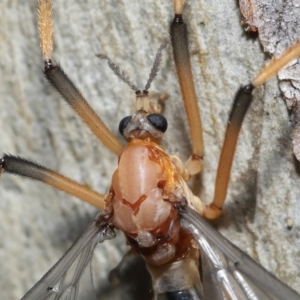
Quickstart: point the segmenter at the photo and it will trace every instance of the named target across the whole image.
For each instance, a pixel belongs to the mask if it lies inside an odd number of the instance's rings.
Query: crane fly
[[[168,181],[170,181],[168,176],[166,177],[162,176],[164,177],[160,178],[159,183],[157,183],[157,188],[164,191],[164,192],[168,191],[174,191],[174,186],[178,187],[177,186],[178,184],[182,186],[181,189],[185,191],[184,192],[180,191],[177,195],[175,192],[171,194],[175,197],[172,197],[169,195],[162,199],[165,201],[170,203],[164,204],[169,207],[168,209],[170,209],[170,204],[171,203],[172,203],[171,207],[172,207],[173,214],[176,215],[174,220],[168,225],[170,228],[170,224],[174,224],[172,222],[176,223],[177,225],[175,226],[181,226],[183,231],[187,233],[187,230],[183,228],[189,228],[189,232],[190,230],[194,235],[195,233],[195,238],[199,245],[198,245],[201,250],[201,255],[203,263],[202,268],[205,269],[206,267],[206,263],[207,263],[212,262],[212,260],[209,256],[207,251],[206,253],[205,250],[207,248],[205,248],[202,243],[200,243],[200,238],[196,235],[199,230],[203,235],[204,241],[202,241],[204,244],[206,238],[209,242],[209,244],[217,244],[213,246],[218,248],[226,257],[227,258],[229,257],[236,268],[238,268],[241,263],[241,268],[239,269],[243,270],[243,259],[239,258],[239,254],[238,256],[237,254],[233,260],[227,252],[226,254],[226,249],[228,253],[229,246],[224,249],[218,245],[217,241],[218,241],[222,238],[219,237],[212,241],[208,238],[206,231],[208,232],[209,228],[204,225],[203,224],[199,218],[200,217],[195,217],[194,213],[185,207],[187,205],[185,201],[191,206],[192,206],[197,209],[197,204],[199,207],[198,212],[204,216],[208,218],[212,218],[212,219],[216,217],[221,213],[219,212],[222,207],[224,199],[221,198],[225,198],[224,192],[226,195],[227,183],[225,183],[225,187],[223,185],[223,190],[225,189],[225,193],[224,190],[222,193],[222,184],[217,184],[217,188],[219,185],[219,192],[221,189],[221,197],[220,195],[215,197],[219,198],[212,203],[214,204],[204,207],[204,205],[193,202],[194,200],[192,196],[191,197],[187,196],[190,195],[189,192],[186,192],[186,188],[182,182],[176,181],[176,183],[173,187],[172,184]],[[58,188],[64,190],[69,193],[74,194],[80,198],[82,198],[86,200],[87,197],[90,203],[91,202],[97,206],[98,206],[103,209],[103,203],[102,205],[98,205],[95,203],[101,199],[102,199],[100,195],[91,191],[87,189],[82,186],[76,185],[75,183],[71,182],[66,179],[62,177],[57,177],[60,176],[56,174],[51,171],[44,169],[39,166],[27,161],[11,156],[4,156],[2,160],[2,166],[4,170],[8,172],[15,173],[40,180],[49,184],[53,185]],[[127,232],[127,238],[130,244],[130,239],[135,239],[135,241],[131,241],[131,244],[134,249],[134,242],[141,241],[141,239],[145,238],[145,236],[141,235],[139,235],[139,239],[132,235],[137,234],[133,231],[135,231],[135,228],[132,232],[132,229],[124,229],[125,227],[121,224],[124,223],[124,220],[119,221],[115,219],[113,219],[114,215],[111,210],[116,211],[117,211],[117,207],[113,204],[113,208],[109,208],[109,203],[118,198],[123,198],[118,196],[114,197],[119,193],[115,191],[118,190],[118,186],[119,186],[123,185],[118,183],[118,182],[123,179],[118,179],[112,186],[109,196],[106,196],[105,203],[106,201],[106,210],[107,214],[101,215],[100,216],[91,226],[87,231],[88,235],[84,235],[84,240],[89,241],[87,242],[93,241],[95,242],[94,243],[94,244],[86,243],[92,248],[84,248],[88,253],[87,257],[87,261],[83,261],[84,264],[89,262],[90,253],[90,251],[94,248],[90,246],[93,245],[102,240],[113,236],[113,234],[109,232],[111,231],[111,227],[123,228],[123,230]],[[34,299],[34,294],[37,299],[41,299],[41,298],[40,294],[35,294],[39,292],[38,291],[42,293],[42,295],[45,295],[45,293],[53,294],[54,295],[58,295],[61,291],[62,293],[64,292],[63,287],[64,289],[64,285],[63,284],[61,289],[61,287],[54,287],[57,282],[53,281],[48,282],[49,278],[50,278],[54,276],[56,281],[60,279],[61,279],[63,273],[56,271],[59,269],[60,271],[60,265],[63,264],[63,271],[65,271],[68,267],[69,266],[66,262],[66,258],[68,258],[70,254],[72,254],[75,248],[76,249],[78,250],[75,250],[81,252],[83,245],[82,246],[81,242],[78,242],[74,245],[80,245],[81,248],[76,247],[76,246],[71,249],[66,255],[54,269],[51,269],[50,273],[43,278],[39,283],[25,298],[30,299]],[[169,166],[165,167],[165,169],[169,170],[171,165],[172,166],[173,166],[178,174],[180,175],[182,179],[187,179],[189,176],[199,172],[201,168],[201,163],[196,163],[200,161],[201,161],[203,154],[203,150],[201,149],[201,145],[197,144],[195,141],[195,137],[196,135],[198,139],[200,135],[201,137],[201,133],[198,132],[199,128],[196,126],[196,133],[192,131],[193,142],[195,142],[196,146],[194,144],[194,152],[192,156],[191,155],[190,164],[189,162],[186,166],[186,171],[181,162],[173,158],[172,159],[166,158],[168,163],[165,163]],[[45,66],[45,72],[48,79],[59,91],[67,100],[71,100],[68,102],[72,102],[75,99],[71,99],[70,92],[63,89],[62,86],[61,81],[65,81],[65,85],[63,86],[71,86],[71,91],[75,93],[75,98],[78,98],[78,95],[76,95],[76,91],[72,91],[73,87],[72,88],[72,83],[68,83],[65,75],[62,73],[57,77],[56,75],[51,75],[47,74],[48,71],[51,72],[56,69],[60,70],[59,72],[62,72],[58,66],[53,65],[51,59],[52,52],[49,56],[49,52],[53,50],[49,51],[49,47],[46,45],[44,49],[43,47],[43,51]],[[288,288],[276,281],[273,277],[269,277],[271,283],[268,283],[267,280],[263,280],[262,285],[263,286],[259,286],[259,284],[255,286],[252,292],[249,292],[249,290],[251,287],[243,285],[244,289],[248,291],[251,296],[253,293],[257,293],[258,296],[259,294],[259,300],[261,295],[262,298],[263,296],[259,293],[261,293],[258,289],[262,287],[263,291],[267,286],[268,288],[268,292],[266,293],[275,293],[275,296],[279,296],[279,299],[282,299],[281,293],[284,292],[284,295],[290,295],[289,298],[290,299],[297,297],[299,297],[292,293],[294,292],[288,289]],[[154,149],[156,149],[155,151],[153,150],[159,157],[159,159],[164,159],[164,157],[170,157],[166,155],[165,155],[162,149],[158,146],[153,145],[149,142],[155,143],[161,138],[153,134],[151,134],[149,138],[149,133],[145,138],[144,135],[144,131],[148,131],[144,128],[142,129],[143,133],[143,135],[135,135],[131,136],[133,133],[127,129],[126,128],[128,120],[127,119],[125,128],[121,130],[129,141],[130,143],[129,148],[131,147],[135,147],[134,145],[136,141],[134,140],[141,140],[145,139],[145,143],[149,143],[146,145],[150,145],[149,148],[150,146]],[[276,66],[276,63],[272,65],[275,69],[275,71],[270,71],[272,67],[269,67],[263,70],[255,79],[251,84],[247,86],[243,89],[241,89],[237,97],[236,96],[237,101],[242,100],[249,100],[249,94],[251,94],[253,88],[258,86],[262,84],[272,75],[274,75],[271,73],[275,73],[281,66]],[[151,123],[155,123],[157,128],[158,127],[160,127],[156,125],[158,124],[153,121],[151,116],[153,116],[157,117],[157,114],[155,110],[149,115],[148,116],[149,110],[153,109],[148,107],[152,106],[148,104],[147,99],[146,101],[147,103],[145,105],[144,101],[147,98],[147,92],[139,93],[136,90],[137,94],[139,100],[139,98],[145,99],[143,100],[142,99],[142,104],[137,104],[138,107],[137,112],[134,116],[133,119],[136,117],[140,123],[144,123],[147,118]],[[138,252],[140,251],[142,255],[146,258],[148,265],[148,269],[151,269],[151,265],[155,265],[156,266],[157,264],[162,265],[176,261],[176,262],[181,260],[183,258],[181,257],[186,257],[186,255],[181,253],[180,257],[174,257],[172,256],[171,260],[168,260],[168,258],[166,262],[164,257],[162,261],[157,262],[151,255],[151,259],[144,251],[141,251],[141,246],[140,244],[136,249],[137,253]],[[190,291],[190,285],[181,287],[176,286],[174,282],[170,282],[171,286],[172,286],[173,283],[175,286],[170,288],[170,290],[166,289],[167,290],[164,290],[164,286],[160,286],[160,284],[158,284],[159,288],[155,285],[154,284],[154,289],[157,294],[172,293],[178,291],[181,293],[186,291],[190,294],[190,299],[194,299],[192,298],[191,297],[197,297],[191,295],[195,292]],[[208,290],[209,286],[210,285],[204,284],[203,287],[197,287],[197,292],[196,292],[200,298],[204,296],[202,294],[206,295],[205,296],[207,300],[209,298],[207,297],[212,297],[212,294],[208,294]],[[113,141],[113,142],[108,144],[108,148],[110,148],[114,153],[118,154],[123,153],[122,155],[127,152],[122,152],[119,145]],[[182,58],[178,58],[178,56],[177,55],[181,55],[180,53],[176,54],[176,51],[182,51],[180,50],[176,50],[176,46],[179,43],[175,41],[177,37],[176,34],[172,34],[173,40],[173,47],[175,50],[175,62],[177,57],[177,66],[182,60]],[[181,9],[183,9],[175,6],[175,10],[179,9],[179,13],[177,10],[176,13],[175,20],[177,20],[175,23],[181,24]],[[74,107],[77,112],[83,119],[87,121],[86,119],[85,112],[81,107],[77,108],[75,103],[75,107]],[[191,245],[187,246],[188,251],[192,252],[189,247],[192,247],[196,252],[200,249],[196,248],[190,238],[189,244]],[[96,134],[96,135],[100,133],[98,131],[97,133],[97,128],[93,127],[93,121],[90,123],[87,122],[91,128]],[[183,224],[179,225],[181,223],[176,222],[180,219],[176,218],[180,215],[177,215],[177,208],[182,216],[182,220]],[[41,17],[42,15],[42,21],[45,21],[45,17],[43,17],[43,12],[47,15],[50,10],[49,9],[44,12],[41,8],[40,13]],[[236,115],[233,113],[234,118],[232,118],[230,123],[231,125],[238,121],[235,120]],[[293,53],[293,50],[297,51],[295,46],[294,48],[293,48],[289,51],[287,55],[282,57],[286,57],[292,53]],[[275,286],[275,290],[272,290],[273,285],[275,282],[279,284],[280,288],[276,288]],[[222,287],[219,288],[215,287],[216,292],[214,297],[218,297],[217,296],[218,291],[222,290]],[[250,269],[254,271],[251,272],[254,272],[255,268],[253,264],[250,260]],[[138,117],[141,112],[145,113],[144,112],[144,111],[148,113],[144,116]],[[45,5],[45,3],[49,4],[51,2],[45,1],[41,1],[40,3],[41,7],[44,2]],[[285,58],[280,58],[282,59],[277,62],[284,64],[285,64],[284,59]],[[47,28],[49,28],[51,22],[45,22],[45,23],[41,22],[44,24],[46,23]],[[225,162],[225,167],[223,169],[221,166],[221,170],[225,169],[230,170],[230,165],[229,167],[227,166],[226,168],[226,164]],[[191,112],[190,111],[191,114],[195,113],[195,109],[194,108],[190,108]],[[151,238],[150,237],[150,242],[148,238],[147,243],[150,243],[152,247],[153,246]],[[122,203],[129,207],[130,206],[127,202],[122,200],[123,201]],[[179,71],[178,72],[180,78],[180,72],[182,71],[182,67],[179,67]],[[191,120],[193,121],[197,117],[193,116],[195,117],[190,117],[190,122]],[[258,276],[259,281],[261,278],[259,276],[259,272],[255,273],[255,275]],[[214,272],[212,268],[210,268],[212,276],[214,275]],[[42,38],[43,43],[46,39],[46,43],[48,38],[47,36],[46,38]],[[176,2],[178,6],[182,5],[182,2],[181,4],[179,0],[178,2]],[[234,290],[235,295],[239,295],[240,296],[239,292],[235,291]],[[195,128],[194,124],[190,124],[192,129]],[[66,188],[67,184],[68,185],[72,187],[72,189]],[[189,278],[190,278],[192,271],[188,272],[188,273]],[[141,142],[138,142],[139,147],[140,146],[144,144]],[[173,175],[170,177],[174,178],[178,176],[177,175]],[[208,257],[206,262],[205,261],[205,255],[207,255]],[[240,105],[235,105],[235,107],[241,107],[242,105],[238,104]],[[45,30],[44,29],[44,33],[42,29],[42,33],[41,35],[45,34]],[[91,116],[92,112],[88,112],[88,115]],[[143,202],[144,198],[143,196],[140,201]],[[229,128],[227,132],[231,130],[232,130],[229,125]],[[263,276],[268,276],[267,273],[262,273],[265,275]],[[196,124],[200,125],[198,120],[197,122],[196,120]],[[184,73],[183,77],[185,77],[187,73]],[[124,78],[122,79],[127,79],[121,75],[119,76]],[[199,227],[201,223],[204,227]],[[147,248],[143,243],[142,245],[144,245],[143,248]],[[224,147],[226,148],[228,152],[228,146]],[[139,207],[138,208],[136,213],[134,214],[138,213]],[[93,239],[87,238],[88,237],[86,236],[89,236]],[[50,34],[46,32],[46,36]],[[160,120],[159,118],[159,122],[165,122]],[[136,209],[131,207],[133,211]],[[100,137],[101,140],[103,140],[103,137]],[[110,197],[111,199],[110,200],[106,197]],[[215,250],[214,253],[217,253],[217,250]],[[190,89],[189,87],[188,92],[189,94]],[[159,153],[163,153],[161,155],[157,154]],[[99,232],[100,233],[100,237],[98,237]],[[156,252],[154,252],[154,257],[156,254]],[[200,279],[199,274],[198,275],[198,279]],[[193,282],[192,286],[196,283],[194,282]],[[44,25],[40,25],[41,28]],[[186,57],[184,57],[184,60],[186,60]],[[149,88],[145,88],[146,91]],[[228,142],[228,139],[224,140]],[[158,239],[163,237],[157,237]],[[76,278],[78,274],[76,276],[72,278]],[[73,297],[69,298],[73,300]],[[227,161],[225,160],[221,160],[222,163],[222,161]],[[119,190],[120,195],[122,194]],[[218,200],[220,197],[221,199],[222,200]],[[98,231],[94,231],[96,230],[97,227]],[[157,297],[160,298],[159,294]],[[85,105],[84,103],[85,107],[86,109],[86,103]],[[131,131],[135,131],[136,129],[135,129]],[[205,272],[203,273],[207,276]],[[94,241],[94,238],[97,239]],[[195,258],[198,255],[196,254]],[[153,273],[153,269],[152,274],[154,277]],[[48,51],[44,51],[45,49]],[[58,82],[57,78],[59,78]],[[185,87],[183,87],[184,91]],[[145,121],[141,121],[141,119],[143,120]],[[133,127],[136,125],[132,125]],[[141,128],[137,129],[141,130]],[[229,157],[231,156],[233,155],[229,155]],[[121,157],[121,161],[122,163],[122,159]],[[98,228],[98,224],[100,227]],[[78,241],[82,241],[81,239]],[[206,276],[203,280],[206,278],[207,280]],[[243,280],[246,278],[242,278]],[[227,293],[229,293],[227,289]],[[199,296],[200,294],[203,296]],[[229,162],[231,159],[230,157]],[[247,261],[247,259],[244,260]],[[249,265],[246,266],[249,267]],[[182,78],[181,81],[183,80]],[[67,90],[69,89],[68,87]],[[131,122],[130,120],[129,123]],[[106,139],[105,137],[104,140]],[[223,154],[224,156],[224,151]],[[230,162],[229,165],[231,164]],[[224,173],[223,176],[224,178]],[[114,183],[114,178],[113,181]],[[239,259],[234,259],[237,258]],[[245,272],[245,267],[244,270]],[[160,280],[159,278],[158,281]],[[210,283],[209,279],[208,280]],[[185,297],[187,296],[186,294]],[[223,295],[219,296],[220,297]],[[219,298],[222,299],[224,298]]]

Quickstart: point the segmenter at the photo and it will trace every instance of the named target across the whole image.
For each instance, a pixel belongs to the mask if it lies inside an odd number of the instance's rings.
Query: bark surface
[[[265,86],[256,91],[254,101],[248,113],[240,136],[224,213],[216,226],[228,238],[283,281],[300,292],[299,268],[300,264],[300,187],[299,168],[292,151],[292,136],[295,119],[289,112],[278,88],[278,83],[275,77]],[[70,108],[44,79],[37,30],[36,1],[4,1],[0,3],[1,16],[0,21],[0,151],[17,155],[37,161],[103,193],[107,192],[117,160],[89,131]],[[109,128],[118,135],[118,124],[123,117],[131,114],[135,96],[131,89],[119,80],[108,67],[106,62],[94,57],[96,53],[108,54],[142,89],[146,82],[157,50],[168,35],[169,22],[173,19],[172,2],[162,1],[66,1],[56,0],[54,4],[54,24],[55,60],[59,62]],[[191,57],[204,127],[205,153],[204,169],[199,187],[201,198],[208,203],[213,197],[215,176],[226,123],[234,95],[240,86],[248,83],[271,56],[265,53],[256,35],[245,32],[241,25],[242,18],[236,0],[187,1],[184,18],[189,24]],[[97,213],[94,209],[79,201],[36,182],[3,174],[0,185],[0,291],[3,299],[19,299],[53,265]],[[166,135],[166,149],[179,154],[182,159],[187,159],[191,150],[186,119],[169,47],[164,53],[161,70],[152,85],[151,91],[169,94],[164,111],[170,125]],[[113,243],[106,242],[99,247],[97,259],[102,267],[99,273],[99,289],[107,291],[107,274],[119,261],[127,248],[120,234]],[[299,14],[297,8],[291,7],[290,14]]]

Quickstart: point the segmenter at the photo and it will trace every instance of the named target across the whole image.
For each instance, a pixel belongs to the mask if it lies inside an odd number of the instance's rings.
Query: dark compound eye
[[[124,118],[120,121],[119,126],[119,131],[123,136],[124,131],[126,128],[129,122],[131,121],[132,117],[133,116],[128,116]]]
[[[164,133],[167,129],[168,125],[166,118],[163,115],[159,114],[149,114],[147,118],[152,125],[158,130]]]

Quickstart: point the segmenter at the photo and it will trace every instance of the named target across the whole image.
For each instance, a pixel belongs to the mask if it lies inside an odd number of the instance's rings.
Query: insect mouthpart
[[[164,133],[167,129],[167,121],[162,115],[158,114],[150,114],[142,109],[136,112],[133,116],[129,116],[122,119],[119,125],[119,130],[121,134],[125,137],[125,139],[129,141],[133,139],[139,139],[144,140],[148,139],[152,141],[158,142],[163,139]]]
[[[139,89],[136,93],[135,109],[136,113],[132,116],[128,116],[122,119],[119,125],[119,131],[125,138],[128,141],[135,139],[147,140],[152,141],[158,143],[163,139],[164,133],[167,129],[168,125],[167,121],[165,117],[159,113],[161,108],[160,107],[156,100],[150,99],[148,91],[145,89],[142,93]]]

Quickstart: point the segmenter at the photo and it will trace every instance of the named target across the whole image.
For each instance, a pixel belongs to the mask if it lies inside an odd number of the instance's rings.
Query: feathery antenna
[[[162,60],[162,50],[167,46],[168,42],[169,41],[165,40],[160,47],[157,52],[154,63],[153,64],[152,68],[149,75],[149,78],[146,85],[144,89],[144,91],[148,91],[150,87],[152,82],[156,76],[159,70]]]
[[[136,85],[130,79],[129,75],[126,74],[126,72],[121,70],[119,66],[114,63],[107,55],[103,54],[96,54],[96,56],[102,59],[107,59],[108,63],[108,64],[111,69],[121,80],[127,84],[136,92],[138,91],[138,89]]]
[[[106,59],[108,62],[108,64],[112,71],[124,82],[129,85],[131,89],[135,91],[137,93],[139,90],[135,84],[130,78],[128,74],[126,74],[126,72],[121,70],[119,66],[114,63],[107,55],[103,54],[96,54],[96,57],[98,57],[101,59]],[[148,91],[150,87],[152,82],[156,76],[159,70],[161,64],[162,58],[162,50],[167,46],[168,42],[169,41],[165,40],[160,47],[157,52],[151,71],[149,75],[149,78],[146,85],[144,89],[144,93]]]

